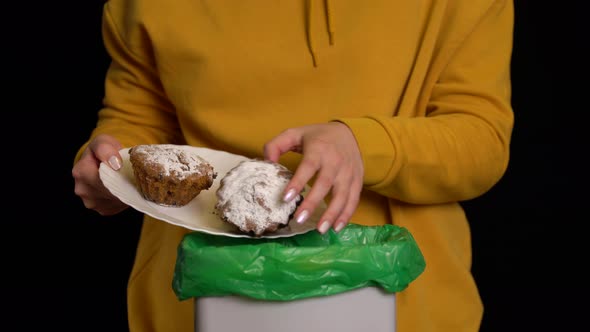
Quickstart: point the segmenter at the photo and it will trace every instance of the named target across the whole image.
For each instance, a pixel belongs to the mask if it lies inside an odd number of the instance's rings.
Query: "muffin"
[[[287,226],[297,207],[304,198],[300,195],[289,202],[283,202],[283,193],[286,186],[293,175],[291,171],[282,165],[268,161],[256,159],[242,161],[230,170],[221,180],[218,190],[216,191],[217,201],[215,208],[222,220],[235,226],[242,232],[258,237],[268,233],[274,232],[281,228]]]
[[[177,145],[167,144],[146,144],[144,145],[137,145],[129,149],[129,157],[138,189],[145,199],[164,206],[180,207],[186,205],[198,195],[203,190],[209,189],[217,175],[210,163],[198,155]]]

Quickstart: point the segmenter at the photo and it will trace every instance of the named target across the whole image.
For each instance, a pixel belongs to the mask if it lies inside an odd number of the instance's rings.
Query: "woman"
[[[97,175],[100,162],[109,163],[115,170],[122,167],[118,149],[144,143],[172,143],[199,146],[278,161],[297,172],[284,193],[288,200],[309,181],[313,189],[297,210],[295,217],[302,222],[324,198],[329,207],[318,224],[318,231],[339,230],[349,222],[367,225],[395,224],[409,229],[423,252],[428,267],[421,276],[396,296],[398,331],[478,331],[484,309],[471,272],[471,248],[469,226],[459,201],[478,198],[502,178],[508,164],[513,115],[511,104],[510,62],[512,45],[513,2],[502,0],[475,0],[374,1],[369,5],[354,0],[324,1],[273,1],[207,2],[171,0],[109,0],[104,7],[103,37],[112,61],[106,76],[106,93],[97,126],[74,160],[75,191],[87,208],[108,216],[128,208],[105,189]],[[128,285],[129,323],[131,331],[193,331],[193,309],[191,301],[179,302],[170,288],[177,247],[186,230],[145,216],[134,266]]]

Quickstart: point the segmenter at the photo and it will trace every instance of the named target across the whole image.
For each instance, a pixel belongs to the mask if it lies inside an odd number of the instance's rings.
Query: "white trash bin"
[[[233,331],[250,332],[327,332],[331,331],[344,332],[395,332],[396,319],[395,312],[395,294],[384,292],[381,288],[375,287],[362,288],[324,297],[315,297],[289,301],[265,301],[239,296],[207,297],[195,298],[195,332],[229,332]]]

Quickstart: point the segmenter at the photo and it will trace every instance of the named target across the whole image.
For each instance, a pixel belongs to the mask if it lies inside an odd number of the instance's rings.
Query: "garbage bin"
[[[381,289],[376,287],[365,287],[358,289],[325,297],[309,298],[283,302],[258,300],[237,296],[209,297],[200,297],[195,299],[195,332],[225,332],[229,331],[284,332],[324,332],[328,331],[349,332],[363,331],[378,332],[395,332],[395,294],[385,292]]]
[[[393,225],[375,226],[365,226],[350,224],[338,233],[331,230],[324,234],[314,231],[285,238],[233,238],[196,232],[185,235],[179,246],[172,287],[180,301],[192,299],[195,305],[195,331],[200,332],[224,332],[233,327],[248,331],[264,332],[269,331],[361,331],[395,331],[395,293],[403,290],[425,270],[425,261],[415,241],[407,229]]]

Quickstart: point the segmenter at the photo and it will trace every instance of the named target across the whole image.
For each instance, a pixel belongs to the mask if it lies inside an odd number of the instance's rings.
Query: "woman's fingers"
[[[288,151],[303,153],[303,158],[286,188],[283,197],[286,202],[295,198],[313,178],[313,185],[307,194],[295,213],[296,222],[304,222],[311,216],[327,195],[331,193],[331,199],[326,210],[322,215],[317,226],[318,231],[325,233],[331,226],[337,231],[342,229],[349,221],[357,207],[362,187],[363,170],[362,159],[354,136],[348,127],[341,123],[332,122],[289,129],[283,132],[264,145],[264,154],[266,159],[277,162],[282,154]]]
[[[350,167],[342,167],[335,179],[331,189],[332,195],[330,202],[326,210],[322,215],[318,223],[318,231],[323,234],[331,227],[337,232],[346,226],[353,214],[358,204],[362,187],[362,179],[358,179]]]
[[[106,163],[115,170],[119,170],[122,165],[122,159],[118,151],[121,149],[121,144],[114,137],[107,135],[100,135],[93,139],[88,146],[88,149],[96,159],[100,162]]]
[[[85,207],[95,211],[102,215],[112,215],[125,210],[128,206],[115,197],[104,185],[99,175],[99,167],[102,162],[109,164],[113,169],[117,170],[121,168],[122,164],[121,158],[119,152],[121,145],[117,140],[110,136],[104,135],[99,135],[88,146],[77,163],[72,167],[72,175],[74,179],[74,192],[82,200]]]
[[[337,218],[334,219],[333,227],[336,232],[338,232],[347,225],[351,218],[358,205],[360,198],[360,193],[362,189],[362,179],[355,178],[347,189],[347,200],[343,208]]]
[[[288,129],[272,139],[264,145],[264,158],[277,163],[281,155],[289,151],[300,152],[302,151],[302,146],[303,130],[295,128],[291,129]],[[313,177],[318,170],[318,166],[311,162],[305,160],[305,157],[290,182],[286,187],[283,194],[283,199],[285,202],[289,202],[300,194],[308,181]],[[306,214],[301,215],[300,212],[295,214],[300,215],[299,219],[303,223],[307,218]]]
[[[304,155],[304,157],[287,187],[290,190],[294,190],[298,192],[317,174],[316,180],[295,213],[295,218],[298,223],[304,223],[323,200],[326,195],[331,191],[336,173],[336,165],[322,164],[320,160],[314,158],[309,155]]]
[[[345,207],[348,200],[349,190],[349,186],[343,184],[339,184],[335,183],[331,189],[332,193],[332,198],[326,210],[319,219],[317,227],[318,231],[323,234],[329,230],[333,226],[335,222],[340,216]]]
[[[264,159],[270,160],[277,163],[281,155],[289,151],[301,152],[302,142],[302,130],[294,129],[288,129],[283,132],[268,142],[264,146]]]

